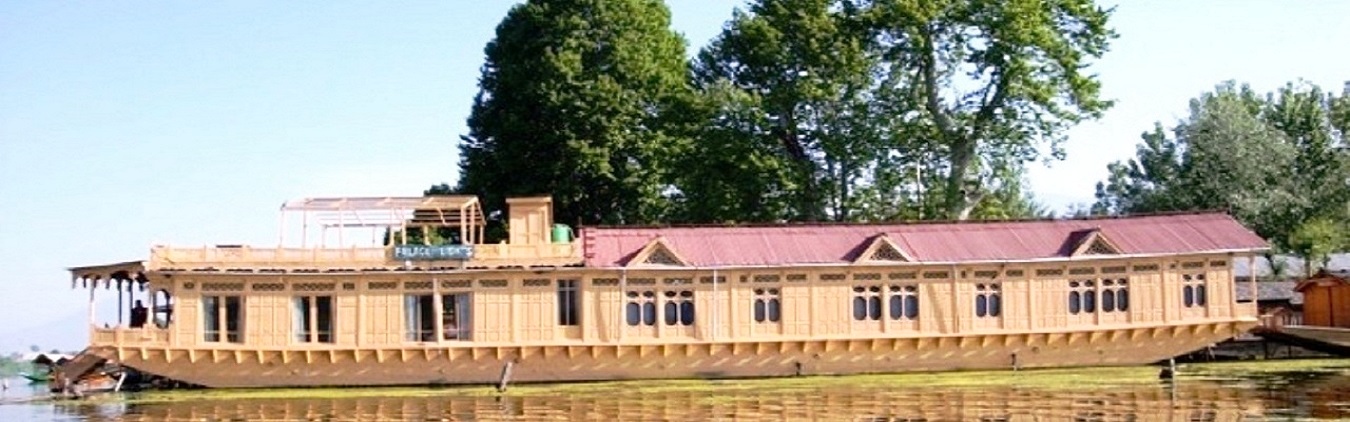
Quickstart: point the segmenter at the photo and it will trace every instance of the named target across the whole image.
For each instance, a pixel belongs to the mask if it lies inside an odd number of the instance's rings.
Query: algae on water
[[[1040,390],[1081,390],[1157,384],[1159,368],[1148,366],[1034,369],[1018,371],[981,371],[889,374],[752,379],[708,380],[656,380],[517,385],[502,394],[507,396],[586,395],[604,396],[683,392],[707,392],[710,400],[719,395],[745,391],[766,392],[786,392],[830,388],[874,389],[885,388],[934,388],[957,389],[995,387]],[[155,403],[212,400],[266,399],[317,399],[375,397],[489,396],[499,394],[494,388],[483,386],[457,387],[318,388],[189,390],[134,393],[105,399],[137,403]],[[1177,381],[1257,377],[1263,374],[1294,372],[1350,373],[1350,359],[1318,359],[1312,360],[1246,361],[1240,362],[1192,364],[1182,366]]]

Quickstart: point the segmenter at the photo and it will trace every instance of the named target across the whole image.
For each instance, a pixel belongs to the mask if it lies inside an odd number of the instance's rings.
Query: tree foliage
[[[1350,247],[1350,238],[1346,232],[1350,228],[1345,220],[1336,221],[1325,216],[1320,216],[1304,222],[1293,229],[1287,241],[1289,250],[1304,258],[1305,268],[1305,274],[1313,274],[1314,266],[1325,265],[1326,261],[1332,253],[1343,248]]]
[[[704,162],[731,159],[723,165],[734,166],[743,159],[748,169],[762,169],[767,165],[776,171],[733,187],[739,192],[734,198],[769,192],[771,214],[748,216],[808,220],[849,219],[849,182],[859,176],[866,155],[876,151],[875,139],[866,131],[874,115],[869,108],[870,61],[863,48],[862,34],[850,27],[846,17],[830,10],[832,0],[766,0],[751,4],[748,12],[737,11],[722,33],[700,52],[694,67],[694,81],[708,96],[710,112],[701,144],[722,144],[696,148],[688,172],[698,173]],[[709,194],[719,195],[720,188],[707,193],[696,183],[680,187],[690,199],[694,216],[705,213],[699,206],[712,205],[702,199]],[[834,208],[834,214],[827,216],[827,208]]]
[[[559,221],[608,224],[653,222],[666,214],[667,160],[677,142],[668,126],[669,111],[688,95],[687,68],[682,37],[670,30],[670,13],[661,0],[533,0],[513,7],[497,28],[496,38],[485,47],[486,60],[461,148],[461,178],[457,191],[481,196],[489,214],[502,211],[507,196],[553,195],[556,216]]]
[[[1310,239],[1332,239],[1321,234],[1330,229],[1322,221],[1346,221],[1350,194],[1350,169],[1345,140],[1346,116],[1340,114],[1347,97],[1336,97],[1308,84],[1290,84],[1265,97],[1230,81],[1191,101],[1191,113],[1168,133],[1160,124],[1144,134],[1135,159],[1110,164],[1108,180],[1098,184],[1094,213],[1127,213],[1213,209],[1230,210],[1235,216],[1279,248],[1305,254],[1322,250],[1309,244]]]
[[[958,0],[861,0],[847,3],[847,8],[859,9],[885,63],[886,75],[913,111],[906,120],[915,136],[928,140],[927,149],[944,157],[945,182],[941,190],[946,218],[965,219],[1004,178],[998,176],[1017,171],[1023,164],[1041,158],[1044,149],[1053,157],[1062,159],[1065,130],[1085,119],[1097,118],[1112,104],[1100,97],[1100,84],[1095,75],[1082,71],[1092,60],[1103,56],[1115,34],[1107,25],[1110,12],[1094,6],[1091,0],[1022,0],[1004,1]]]
[[[705,132],[694,149],[682,172],[699,181],[712,174],[770,171],[762,177],[710,183],[683,183],[678,186],[690,217],[867,220],[903,218],[963,218],[1037,212],[1022,192],[1023,164],[1041,158],[1043,147],[1059,158],[1065,129],[1085,119],[1098,117],[1111,103],[1099,98],[1099,82],[1081,69],[1103,54],[1114,33],[1105,26],[1109,13],[1084,0],[991,2],[972,0],[915,1],[899,0],[759,0],[734,15],[721,34],[699,53],[694,69],[695,83],[708,98]],[[727,214],[733,209],[767,207],[767,213]],[[700,168],[711,161],[723,164],[716,169]],[[749,199],[762,192],[767,198]]]
[[[680,37],[669,30],[669,12],[659,0],[532,0],[511,9],[488,46],[467,135],[462,137],[461,178],[455,192],[482,196],[489,214],[503,210],[505,196],[552,194],[558,221],[590,223],[703,222],[803,220],[866,221],[921,218],[1024,217],[1045,215],[1022,183],[1027,162],[1063,157],[1064,130],[1109,108],[1095,76],[1082,70],[1105,52],[1114,33],[1106,26],[1110,13],[1086,0],[754,0],[733,15],[720,34],[688,63]]]

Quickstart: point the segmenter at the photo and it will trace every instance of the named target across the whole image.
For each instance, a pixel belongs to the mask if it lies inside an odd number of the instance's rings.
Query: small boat
[[[44,374],[36,374],[20,373],[19,375],[26,379],[32,383],[46,383],[51,381],[52,377],[50,373]]]

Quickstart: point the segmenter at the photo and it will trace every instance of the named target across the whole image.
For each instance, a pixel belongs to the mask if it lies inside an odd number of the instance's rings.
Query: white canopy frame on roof
[[[300,247],[308,247],[310,225],[321,228],[320,247],[326,246],[328,229],[337,229],[339,247],[345,246],[346,240],[344,236],[346,229],[371,228],[373,238],[377,238],[389,230],[397,228],[401,235],[401,243],[407,244],[407,233],[409,228],[422,228],[424,242],[429,241],[428,233],[431,228],[458,227],[461,241],[466,244],[476,244],[484,237],[485,219],[480,202],[476,196],[458,195],[435,195],[422,197],[350,197],[306,198],[287,201],[280,206],[278,244],[286,245],[288,215],[297,213],[301,215]],[[383,245],[388,246],[395,241],[391,236]]]

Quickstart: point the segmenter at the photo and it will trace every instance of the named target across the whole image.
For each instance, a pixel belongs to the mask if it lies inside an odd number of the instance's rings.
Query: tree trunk
[[[947,180],[947,188],[945,194],[945,204],[946,218],[954,220],[966,220],[983,195],[979,192],[970,191],[966,185],[966,178],[975,154],[974,143],[966,140],[952,142],[951,163]]]
[[[819,221],[821,211],[820,207],[819,192],[815,178],[815,166],[798,137],[794,110],[784,110],[779,122],[779,139],[789,157],[798,168],[798,175],[801,179],[802,186],[799,196],[798,204],[800,217],[808,221]]]

